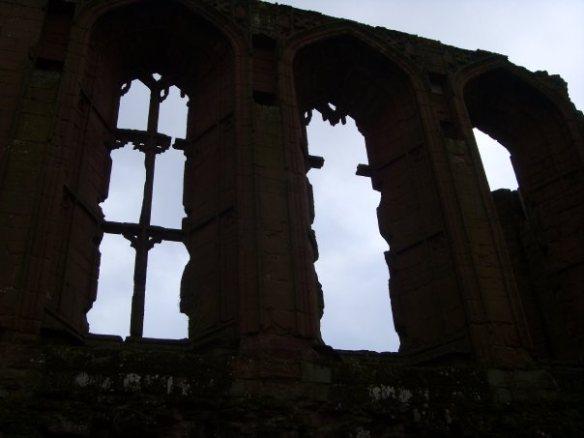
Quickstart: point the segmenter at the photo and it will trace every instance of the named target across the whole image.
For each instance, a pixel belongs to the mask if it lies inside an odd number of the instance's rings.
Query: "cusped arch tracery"
[[[108,69],[118,69],[119,80],[124,82],[157,72],[186,92],[192,93],[206,70],[216,68],[233,70],[227,64],[233,64],[233,49],[229,39],[221,30],[196,13],[192,13],[179,2],[161,3],[145,8],[139,3],[135,2],[106,12],[94,25],[89,46],[92,54],[89,58],[94,61],[108,57]],[[86,67],[90,69],[96,68],[91,63]]]
[[[83,81],[83,76],[89,68],[87,64],[92,58],[92,45],[91,40],[95,39],[96,27],[110,16],[115,15],[126,10],[133,10],[173,9],[178,10],[183,19],[191,19],[201,23],[225,41],[228,48],[232,53],[231,59],[243,57],[248,45],[246,38],[231,17],[224,14],[204,3],[190,0],[170,0],[166,1],[148,0],[125,0],[83,2],[78,8],[71,31],[68,55],[65,62],[63,95],[64,99],[77,94],[78,84]],[[168,65],[187,63],[194,53],[187,51],[182,52],[175,50]],[[239,65],[235,70],[235,83],[238,88],[242,88],[243,65]],[[120,84],[132,79],[137,75],[133,72],[124,78],[119,80]],[[150,54],[155,53],[155,49],[162,46],[155,40],[151,46]],[[208,52],[211,57],[214,49],[198,47],[203,53]],[[144,40],[138,45],[145,48],[149,46],[148,41]],[[136,22],[139,17],[128,17],[128,23]],[[175,83],[185,92],[188,87],[184,84]],[[178,48],[176,38],[171,45]],[[165,29],[166,34],[174,29]],[[119,39],[113,44],[120,44]]]
[[[354,118],[358,127],[367,140],[369,156],[373,166],[379,165],[388,158],[376,157],[375,151],[382,155],[388,151],[388,147],[375,147],[374,144],[380,128],[387,123],[399,123],[407,120],[419,125],[418,96],[416,90],[421,84],[421,75],[403,59],[388,53],[385,46],[349,27],[342,27],[334,29],[325,29],[301,35],[291,41],[285,51],[284,60],[289,62],[294,73],[293,94],[298,113],[303,114],[305,124],[315,109],[321,113],[324,119],[334,124],[341,122],[348,116]],[[407,129],[409,136],[416,135],[413,129]],[[394,127],[393,132],[396,133],[403,129]]]

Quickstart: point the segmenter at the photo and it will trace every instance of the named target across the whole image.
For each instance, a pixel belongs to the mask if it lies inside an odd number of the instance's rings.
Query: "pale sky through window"
[[[323,169],[310,171],[309,176],[315,187],[316,211],[315,226],[321,257],[316,266],[325,295],[325,314],[323,320],[323,335],[326,342],[337,348],[395,351],[400,344],[393,329],[387,286],[388,274],[383,255],[388,248],[378,232],[375,213],[380,194],[373,191],[369,179],[353,175],[357,164],[366,162],[364,140],[350,119],[346,127],[331,127],[321,121],[316,111],[308,130],[311,153],[325,156],[326,162]],[[507,55],[512,62],[532,70],[546,70],[551,74],[559,74],[568,82],[570,97],[579,110],[584,107],[584,1],[576,0],[487,0],[279,0],[280,3],[438,40],[446,44],[472,50],[481,49]],[[181,338],[186,336],[186,317],[178,313],[178,286],[188,255],[182,244],[157,245],[152,254],[148,275],[145,323],[145,337]],[[127,335],[129,330],[129,301],[132,291],[133,252],[125,238],[115,236],[104,238],[98,299],[89,315],[91,332]],[[144,173],[140,154],[126,149],[113,152],[112,188],[109,199],[103,205],[107,218],[113,220],[136,221],[139,212]],[[181,206],[184,157],[177,151],[169,151],[157,159],[153,217],[154,224],[178,228],[185,211]],[[487,136],[474,130],[491,189],[517,187],[506,149]],[[146,87],[136,83],[124,100],[120,115],[120,127],[144,129],[148,105]],[[183,137],[186,118],[185,104],[175,88],[161,109],[160,130],[174,137]]]
[[[150,251],[146,287],[146,297],[144,321],[144,337],[181,339],[187,337],[188,318],[179,312],[179,292],[181,275],[188,260],[188,254],[184,245],[172,242],[164,242],[157,245]],[[129,335],[130,311],[133,286],[133,270],[135,253],[126,239],[117,235],[105,234],[100,248],[102,255],[98,288],[98,297],[88,316],[91,333]],[[145,175],[144,154],[133,149],[131,144],[112,152],[112,171],[108,198],[102,205],[106,220],[135,223],[139,221]],[[184,154],[172,148],[156,157],[152,213],[152,224],[170,228],[180,228],[182,219],[185,215],[182,203],[184,163]],[[136,80],[121,101],[117,127],[146,130],[150,92],[144,84]],[[187,99],[180,97],[180,91],[172,86],[168,97],[160,107],[159,131],[174,138],[184,138],[186,133]]]

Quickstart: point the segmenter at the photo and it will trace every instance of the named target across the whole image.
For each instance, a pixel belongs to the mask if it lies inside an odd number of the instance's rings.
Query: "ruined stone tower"
[[[253,0],[3,0],[0,4],[0,433],[6,436],[368,436],[577,434],[581,427],[584,290],[584,120],[569,99],[563,79],[512,65],[503,55],[459,49],[407,34]],[[320,337],[321,293],[313,266],[319,253],[311,226],[314,217],[311,189],[305,173],[323,160],[308,153],[305,127],[315,109],[333,124],[352,116],[365,139],[369,164],[358,169],[382,195],[378,210],[379,230],[392,249],[385,254],[391,280],[392,311],[402,347],[397,355],[336,351],[324,345]],[[182,279],[180,308],[189,318],[189,341],[179,342],[143,339],[144,286],[149,248],[164,240],[183,242],[191,256]],[[127,339],[89,334],[86,316],[96,297],[100,261],[99,244],[105,232],[124,235],[136,250],[131,336]],[[140,222],[132,224],[105,221],[100,205],[108,194],[112,150],[130,143],[144,154],[148,176]],[[185,151],[184,205],[187,216],[180,230],[150,225],[148,188],[156,156],[171,147]],[[490,193],[472,130],[477,126],[510,150],[520,190]],[[152,90],[147,131],[116,128],[120,97],[138,77]],[[175,141],[157,131],[158,108],[172,84],[190,98],[186,138]]]

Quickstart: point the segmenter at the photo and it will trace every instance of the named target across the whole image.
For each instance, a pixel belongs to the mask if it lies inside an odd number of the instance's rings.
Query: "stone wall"
[[[36,396],[28,398],[3,397],[0,402],[0,423],[6,436],[145,437],[311,436],[372,437],[438,436],[577,436],[584,425],[577,405],[582,402],[583,379],[581,369],[572,367],[541,367],[517,370],[487,368],[468,364],[410,364],[393,354],[323,350],[317,356],[300,358],[274,355],[238,354],[225,350],[197,354],[186,346],[159,343],[136,345],[94,339],[82,347],[49,346],[37,352],[35,374],[30,374],[27,386]]]
[[[0,348],[0,431],[9,436],[157,436],[216,436],[280,434],[288,436],[573,435],[583,428],[580,414],[584,299],[584,123],[561,78],[517,67],[500,54],[458,49],[428,39],[278,5],[242,0],[5,0],[0,3]],[[184,242],[191,257],[182,279],[180,307],[189,317],[189,339],[182,342],[155,342],[136,336],[125,340],[89,335],[86,315],[96,298],[102,235],[112,230],[98,205],[107,197],[111,167],[110,147],[121,142],[115,123],[124,83],[157,72],[190,97],[187,136],[175,145],[186,153],[184,206],[188,215],[181,230],[157,230]],[[332,351],[321,340],[322,293],[313,265],[319,254],[313,232],[314,206],[306,172],[322,161],[308,154],[306,126],[315,109],[334,125],[352,116],[365,138],[370,164],[358,169],[381,194],[378,228],[392,249],[385,254],[391,277],[392,310],[402,345],[398,355]],[[490,192],[471,129],[484,131],[510,150],[521,193]],[[134,134],[151,140],[159,133]]]

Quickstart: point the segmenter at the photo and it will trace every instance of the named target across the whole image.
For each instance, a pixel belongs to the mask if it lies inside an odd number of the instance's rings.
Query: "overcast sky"
[[[358,163],[367,163],[363,139],[350,119],[347,126],[329,127],[315,114],[309,128],[310,153],[326,157],[323,169],[310,171],[309,178],[314,186],[316,210],[315,228],[321,257],[316,266],[325,295],[325,314],[322,324],[323,336],[326,342],[336,348],[394,351],[400,346],[393,325],[388,294],[388,274],[383,255],[388,246],[379,235],[375,212],[380,196],[372,190],[369,179],[353,175]],[[448,44],[473,50],[479,48],[507,55],[511,61],[532,70],[546,70],[552,74],[559,74],[568,82],[570,96],[580,111],[584,105],[584,1],[578,0],[288,0],[280,3],[436,39]],[[177,311],[180,278],[188,257],[182,244],[169,243],[156,246],[151,252],[148,274],[145,337],[181,338],[187,336],[187,319]],[[134,253],[125,239],[107,234],[101,246],[102,258],[98,298],[89,316],[90,330],[95,333],[128,334]],[[138,221],[144,175],[142,154],[127,149],[114,151],[110,196],[103,206],[108,220]],[[179,227],[183,215],[181,177],[184,159],[179,152],[169,151],[158,158],[153,223],[169,227]],[[477,139],[491,188],[517,188],[506,150],[478,131]],[[119,127],[145,129],[147,109],[147,89],[135,83],[130,92],[122,101]],[[185,135],[185,103],[175,90],[162,107],[160,130],[174,137]]]

